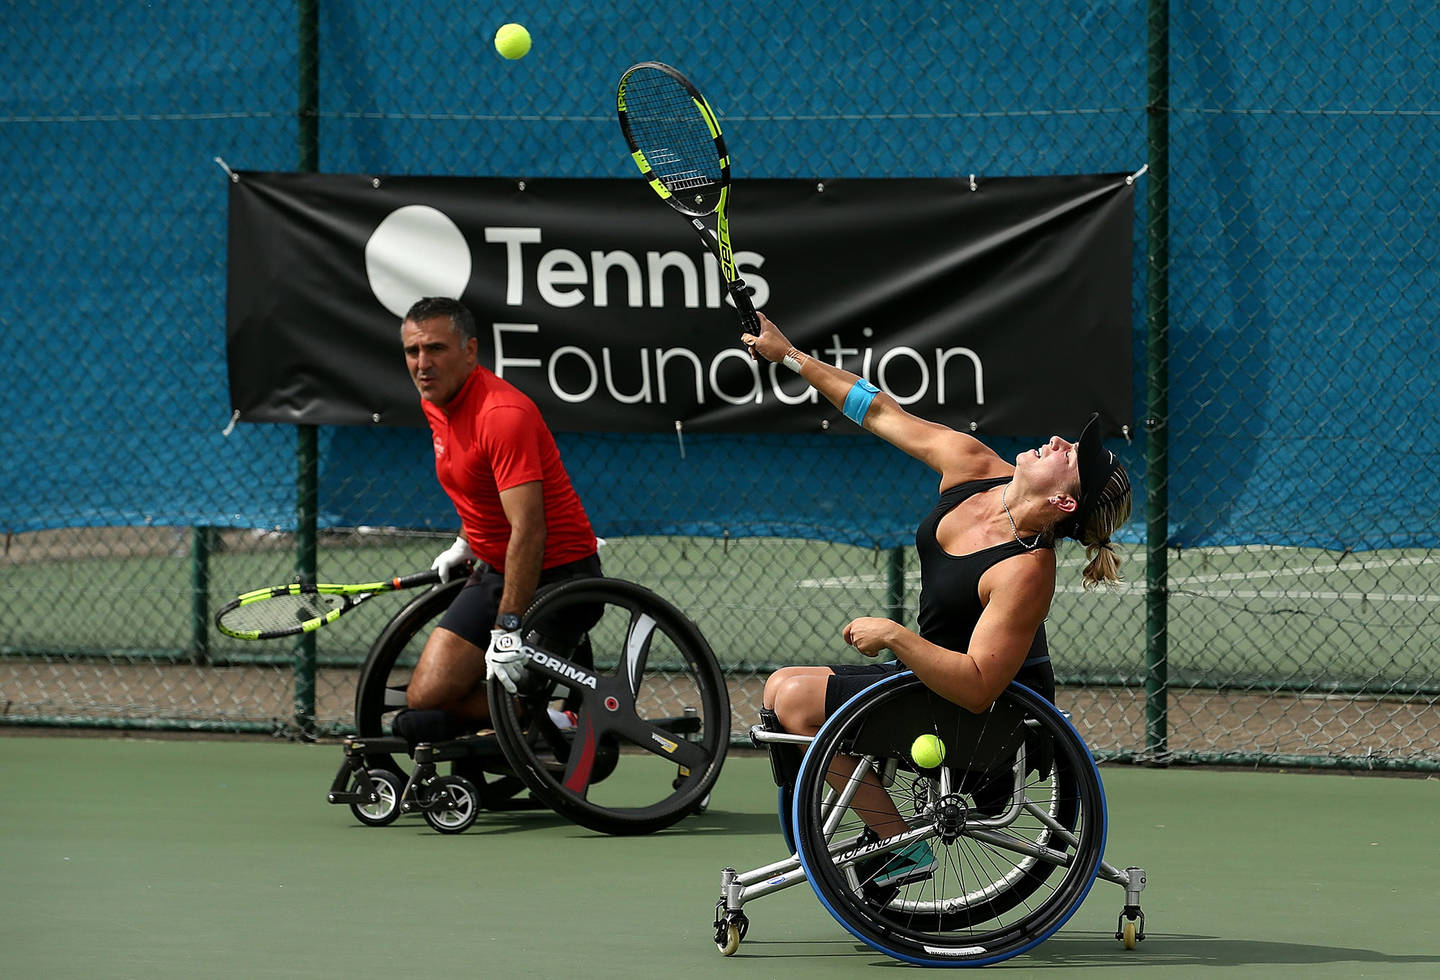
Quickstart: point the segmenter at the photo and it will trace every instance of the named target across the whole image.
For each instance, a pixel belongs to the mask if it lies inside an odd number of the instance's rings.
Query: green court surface
[[[723,959],[713,946],[711,924],[722,866],[750,869],[782,857],[767,761],[738,753],[728,760],[708,811],[650,838],[610,838],[576,827],[548,812],[486,813],[463,835],[444,836],[410,816],[387,828],[366,828],[324,796],[342,755],[335,744],[36,736],[0,733],[0,907],[0,977],[41,978],[534,976],[570,980],[607,977],[778,978],[883,976],[905,966],[853,941],[803,885],[749,904],[751,929],[737,956]],[[1112,938],[1123,892],[1098,881],[1081,909],[1059,933],[1033,951],[989,969],[1012,976],[1440,976],[1440,932],[1434,928],[1440,861],[1435,826],[1440,780],[1328,774],[1136,769],[1104,766],[1111,825],[1107,861],[1146,867],[1150,883],[1142,898],[1150,937],[1129,953]]]

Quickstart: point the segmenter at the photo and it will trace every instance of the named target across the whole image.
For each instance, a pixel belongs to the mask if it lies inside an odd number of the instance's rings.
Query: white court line
[[[1214,573],[1172,577],[1173,583],[1197,583],[1242,580],[1257,578],[1272,578],[1281,576],[1326,575],[1377,568],[1390,569],[1405,566],[1416,566],[1436,563],[1436,559],[1429,557],[1413,557],[1392,559],[1367,559],[1356,562],[1325,567],[1312,564],[1308,565],[1267,570],[1259,569],[1241,572]]]
[[[1244,590],[1213,592],[1189,592],[1172,589],[1171,598],[1254,599],[1301,601],[1308,600],[1330,602],[1336,601],[1413,604],[1440,604],[1440,594],[1411,594],[1380,592],[1371,593],[1355,591],[1345,592],[1322,590]],[[1119,594],[1142,594],[1145,590],[1143,583],[1125,582],[1118,589],[1109,590]],[[1056,588],[1056,593],[1083,594],[1087,591],[1081,585],[1061,585]],[[1100,594],[1105,590],[1091,590],[1091,594]]]
[[[1199,584],[1212,582],[1275,578],[1279,576],[1327,575],[1375,568],[1388,569],[1440,563],[1440,559],[1429,556],[1391,559],[1368,559],[1329,568],[1312,564],[1303,566],[1233,572],[1172,576],[1172,584]],[[801,588],[869,588],[882,587],[888,583],[888,577],[876,572],[858,575],[825,577],[800,580],[796,585]],[[919,570],[906,570],[905,581],[907,586],[920,583]],[[1062,568],[1080,568],[1086,563],[1082,560],[1062,560],[1057,564]]]
[[[1213,598],[1309,601],[1383,602],[1387,603],[1440,604],[1440,595],[1306,589],[1295,590],[1255,589],[1212,593]],[[1186,586],[1228,581],[1243,581],[1257,578],[1269,580],[1281,576],[1325,575],[1376,568],[1385,569],[1434,563],[1435,559],[1427,557],[1388,559],[1369,559],[1337,567],[1332,570],[1314,567],[1276,569],[1175,577],[1171,579],[1172,591],[1179,592]],[[874,590],[888,587],[888,575],[870,574],[803,579],[796,586],[802,589],[841,589]],[[1144,594],[1144,582],[1127,581],[1107,591],[1117,594]],[[1056,593],[1082,594],[1086,591],[1081,585],[1057,584]],[[919,571],[906,572],[905,583],[907,588],[918,586],[920,581]]]

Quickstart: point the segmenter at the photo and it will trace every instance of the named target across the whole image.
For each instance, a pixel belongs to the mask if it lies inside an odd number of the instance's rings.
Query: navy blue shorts
[[[438,625],[460,636],[483,651],[488,648],[504,586],[504,576],[482,562],[472,573]],[[536,596],[548,586],[578,578],[599,577],[602,573],[598,554],[541,571]],[[570,624],[579,627],[579,634],[595,624],[591,622]]]

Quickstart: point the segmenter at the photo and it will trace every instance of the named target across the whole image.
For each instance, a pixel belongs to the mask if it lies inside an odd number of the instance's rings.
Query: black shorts
[[[852,697],[882,679],[907,669],[901,662],[831,665],[833,675],[827,679],[825,698],[825,716],[829,718]],[[1029,687],[1053,703],[1054,697],[1054,678],[1050,660],[1046,659],[1023,665],[1015,677],[1016,681]]]
[[[831,665],[832,675],[827,679],[825,695],[825,718],[831,717],[852,697],[882,679],[897,674],[906,669],[902,663],[893,661],[888,663],[872,663]]]
[[[483,651],[488,648],[504,586],[504,576],[483,562],[474,570],[438,625],[458,635]],[[579,578],[599,577],[603,571],[597,554],[584,559],[542,570],[536,596],[548,586]],[[577,635],[595,624],[593,620],[587,624],[573,624],[579,627]]]

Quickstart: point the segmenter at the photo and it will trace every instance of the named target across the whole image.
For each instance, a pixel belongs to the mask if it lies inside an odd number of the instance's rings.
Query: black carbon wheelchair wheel
[[[695,625],[665,600],[636,583],[598,577],[562,583],[539,596],[523,618],[521,632],[532,653],[518,695],[509,697],[496,679],[489,686],[492,719],[504,755],[537,798],[576,823],[607,834],[642,834],[662,829],[703,808],[723,762],[729,740],[730,712],[727,688],[713,652]],[[574,727],[558,728],[547,708],[574,712]],[[554,637],[580,628],[587,634],[579,649]]]
[[[465,584],[466,577],[462,576],[420,594],[393,617],[372,646],[362,667],[356,693],[354,721],[356,733],[364,739],[390,735],[394,714],[406,706],[406,685],[431,630]],[[396,773],[405,772],[409,760],[398,760],[385,753],[366,754],[366,768],[381,768]]]
[[[793,823],[798,855],[817,896],[837,920],[856,937],[891,956],[923,965],[984,965],[1022,953],[1055,932],[1081,904],[1094,881],[1103,855],[1106,819],[1103,789],[1090,752],[1056,707],[1026,687],[1013,683],[987,712],[974,715],[931,692],[909,672],[875,683],[828,719],[805,754],[796,783]],[[850,772],[871,774],[870,791],[879,786],[910,830],[880,839],[863,821]],[[936,734],[946,746],[945,762],[936,769],[921,769],[910,760],[910,744],[921,734]],[[906,866],[907,874],[897,874],[901,851],[921,843],[930,849],[934,868]]]

